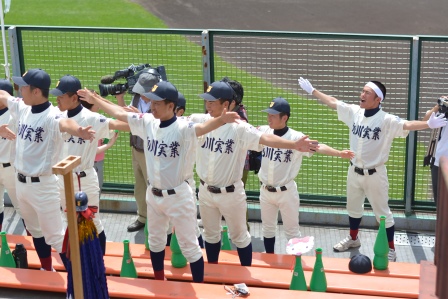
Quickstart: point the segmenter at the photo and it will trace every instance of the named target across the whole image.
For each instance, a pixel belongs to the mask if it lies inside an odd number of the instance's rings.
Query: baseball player
[[[299,212],[300,200],[296,183],[294,179],[298,174],[302,161],[302,157],[309,157],[313,154],[300,152],[296,150],[283,150],[276,147],[263,146],[261,167],[258,175],[261,183],[260,194],[260,204],[263,238],[266,253],[274,253],[275,243],[275,236],[278,220],[278,212],[280,211],[283,223],[284,230],[287,240],[300,236],[299,227]],[[279,97],[272,100],[268,108],[262,111],[268,113],[268,125],[261,126],[258,128],[261,132],[273,134],[282,138],[289,140],[297,140],[305,135],[286,126],[290,116],[290,104],[283,98]],[[324,144],[320,144],[317,153],[349,159],[354,157],[354,153],[348,150],[338,151]]]
[[[166,237],[166,232],[170,221],[176,229],[176,233],[182,253],[189,262],[194,282],[202,282],[204,275],[204,260],[195,234],[196,226],[196,209],[195,198],[188,181],[193,177],[194,153],[196,149],[197,137],[207,133],[225,123],[235,121],[238,117],[235,112],[222,113],[220,117],[203,124],[194,124],[181,119],[177,119],[175,112],[178,96],[178,91],[170,82],[161,81],[152,88],[151,92],[142,95],[151,100],[151,113],[129,113],[118,107],[102,101],[100,97],[82,89],[77,93],[83,96],[89,96],[95,103],[99,104],[101,109],[120,120],[128,122],[132,133],[143,139],[149,184],[146,195],[148,210],[148,238],[150,245],[150,254],[156,280],[164,280],[164,261]]]
[[[72,119],[82,126],[91,126],[96,131],[94,142],[87,142],[78,137],[70,136],[64,143],[60,156],[60,160],[70,155],[81,156],[81,164],[74,170],[73,179],[74,186],[86,193],[89,200],[89,206],[94,206],[98,207],[98,211],[93,219],[93,221],[97,229],[101,247],[104,255],[106,247],[106,237],[100,216],[99,199],[100,190],[97,173],[93,167],[99,139],[109,138],[110,130],[130,131],[128,124],[124,122],[107,118],[97,113],[91,111],[82,107],[77,91],[82,88],[81,83],[78,78],[70,75],[65,75],[58,81],[55,89],[50,90],[50,94],[57,96],[57,104],[60,111],[64,113],[65,118]],[[66,203],[64,183],[62,176],[58,180],[59,189],[61,196],[61,205],[64,212],[66,207]],[[78,180],[78,175],[80,179],[80,187]]]
[[[241,265],[250,267],[252,260],[252,250],[251,237],[246,226],[246,196],[241,178],[246,157],[248,150],[258,150],[260,144],[282,148],[296,149],[305,151],[316,150],[319,146],[305,136],[295,141],[286,140],[272,134],[264,134],[247,123],[239,121],[238,123],[232,123],[224,125],[213,131],[200,137],[198,149],[196,155],[196,171],[200,179],[199,192],[199,207],[204,229],[203,234],[208,262],[217,264],[221,246],[221,217],[224,216],[229,229],[230,238],[236,246]],[[233,90],[227,82],[217,81],[210,85],[207,92],[200,95],[205,101],[206,109],[209,114],[193,114],[189,119],[198,124],[220,116],[222,112],[228,108],[234,97]]]
[[[0,138],[0,195],[1,199],[0,206],[0,231],[2,231],[2,225],[4,218],[4,191],[6,190],[13,206],[16,212],[20,215],[20,211],[18,207],[18,203],[16,197],[16,183],[14,166],[15,144],[15,133],[12,140],[5,137]],[[11,116],[7,106],[0,104],[0,125],[6,125],[11,131],[12,134],[17,132],[16,123]],[[0,90],[6,91],[9,95],[13,96],[13,85],[7,80],[0,80]]]
[[[407,121],[398,117],[385,112],[380,106],[386,96],[386,88],[380,81],[370,81],[362,88],[359,105],[347,104],[323,93],[315,89],[307,79],[299,78],[299,84],[307,93],[316,97],[324,104],[337,111],[338,118],[350,128],[350,149],[355,153],[355,157],[351,159],[347,177],[347,206],[350,228],[350,235],[333,247],[337,252],[345,251],[352,247],[359,247],[361,243],[358,237],[358,232],[363,213],[365,196],[369,200],[378,223],[382,215],[386,216],[386,228],[389,244],[389,261],[396,261],[396,255],[394,243],[394,220],[388,204],[388,195],[389,185],[385,163],[388,159],[393,139],[397,137],[406,137],[410,131],[441,127],[446,125],[446,120],[443,116],[436,117],[433,112],[428,121]]]
[[[178,92],[178,98],[177,105],[175,111],[176,116],[183,119],[185,118],[181,116],[184,114],[186,107],[186,99],[182,93]],[[170,221],[167,233],[167,237],[166,246],[170,246],[171,239],[172,235],[173,227],[172,223]],[[204,248],[202,236],[198,224],[196,227],[196,233],[200,247]],[[131,105],[132,106],[124,107],[124,110],[128,112],[140,113],[139,109]],[[193,177],[188,180],[194,194],[196,194],[196,186]],[[150,99],[147,98],[142,94],[138,96],[144,101],[150,104]],[[152,89],[147,87],[147,83],[141,82],[142,89],[144,86],[149,91]],[[144,73],[139,79],[139,81],[146,80]],[[151,113],[150,108],[146,113]],[[145,172],[146,174],[146,169]]]
[[[17,124],[16,153],[14,164],[17,172],[16,191],[19,207],[27,228],[33,237],[33,241],[43,270],[52,271],[51,246],[59,253],[64,263],[66,258],[62,251],[64,232],[60,210],[60,194],[57,185],[58,177],[52,173],[52,166],[58,163],[62,146],[63,138],[73,135],[88,141],[94,140],[94,131],[89,127],[81,127],[73,120],[61,118],[58,111],[48,100],[49,90],[51,83],[50,76],[41,69],[30,69],[21,77],[13,77],[13,81],[19,86],[23,98],[16,98],[11,96],[6,92],[0,90],[0,104],[7,106],[12,116],[18,120]]]

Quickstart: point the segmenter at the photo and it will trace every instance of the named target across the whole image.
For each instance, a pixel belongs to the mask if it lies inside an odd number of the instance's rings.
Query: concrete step
[[[348,226],[348,219],[345,207],[335,206],[309,205],[302,204],[300,208],[300,223],[310,225],[339,226]],[[393,210],[395,221],[395,226],[396,230],[416,231],[421,231],[434,232],[436,225],[436,213],[426,212],[416,212],[411,215],[406,215],[403,211],[397,210]],[[128,194],[104,193],[101,196],[100,206],[103,211],[112,212],[135,213],[137,208],[133,195]],[[248,201],[248,210],[249,220],[254,221],[261,221],[260,204],[255,201]],[[362,227],[376,229],[378,224],[371,209],[366,209],[362,222]],[[281,221],[281,217],[279,214],[279,221]]]

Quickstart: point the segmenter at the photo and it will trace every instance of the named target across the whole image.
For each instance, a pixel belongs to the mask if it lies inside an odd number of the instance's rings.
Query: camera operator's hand
[[[435,112],[432,112],[432,113],[427,123],[429,127],[429,128],[433,129],[442,127],[446,126],[447,122],[447,121],[444,114],[440,114],[439,116],[436,116]]]
[[[126,92],[123,92],[123,93],[115,95],[114,95],[117,100],[117,104],[120,106],[124,107],[126,106],[124,98],[124,96]]]
[[[312,95],[312,94],[315,89],[312,85],[308,80],[301,77],[298,80],[298,82],[301,88],[307,92],[308,94]]]

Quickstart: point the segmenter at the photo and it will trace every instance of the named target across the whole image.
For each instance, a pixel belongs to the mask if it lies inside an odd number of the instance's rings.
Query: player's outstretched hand
[[[302,137],[295,142],[296,146],[295,149],[301,152],[316,152],[319,147],[319,144],[317,140],[311,140],[307,137],[310,137],[306,135]]]
[[[88,140],[91,142],[94,140],[95,136],[95,131],[91,129],[92,127],[93,126],[88,126],[86,127],[79,127],[79,137],[83,138],[84,140]]]
[[[7,138],[5,139],[11,140],[15,140],[16,136],[16,134],[9,129],[7,124],[4,124],[0,126],[0,137]]]
[[[311,95],[315,89],[312,85],[308,80],[301,77],[298,80],[298,82],[301,88],[307,92],[307,93]]]
[[[349,150],[343,150],[341,151],[340,152],[340,157],[344,159],[350,159],[354,158],[355,155],[353,151]]]
[[[91,104],[95,103],[93,101],[94,92],[93,94],[89,89],[85,88],[77,91],[78,96],[82,98],[82,100],[83,100]]]
[[[223,122],[226,123],[231,123],[235,122],[240,118],[238,114],[235,112],[227,112],[227,110],[228,109],[224,108],[222,113],[220,117]]]
[[[435,112],[432,112],[432,113],[427,123],[429,127],[429,128],[434,129],[446,126],[447,124],[447,119],[445,118],[445,114],[440,114],[439,116],[435,116]]]

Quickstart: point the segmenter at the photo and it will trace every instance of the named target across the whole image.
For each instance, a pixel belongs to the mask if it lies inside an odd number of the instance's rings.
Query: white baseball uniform
[[[194,155],[197,145],[197,139],[194,124],[185,120],[179,119],[167,127],[160,128],[160,121],[151,114],[128,113],[128,121],[132,134],[138,136],[143,139],[149,185],[147,189],[146,198],[148,210],[148,241],[153,252],[160,252],[165,249],[166,241],[166,234],[170,221],[175,228],[177,238],[183,254],[190,263],[196,262],[203,256],[196,237],[196,207],[194,194],[188,182],[193,177]]]
[[[355,157],[351,160],[351,164],[348,170],[347,181],[347,210],[350,217],[357,218],[361,218],[363,214],[365,197],[367,197],[372,207],[374,213],[378,222],[381,215],[386,216],[386,228],[393,226],[394,224],[393,216],[388,205],[389,195],[388,196],[389,185],[385,163],[388,159],[393,139],[397,137],[406,137],[410,131],[403,130],[404,120],[381,110],[371,117],[365,117],[364,114],[365,109],[361,109],[359,105],[350,105],[338,100],[337,108],[338,118],[346,124],[350,129],[350,149],[355,153]]]
[[[17,200],[16,193],[16,183],[17,179],[15,173],[14,163],[15,153],[15,140],[12,141],[2,137],[0,137],[0,195],[1,199],[0,208],[0,213],[4,213],[4,193],[5,188],[16,212],[20,215],[20,212]],[[0,125],[7,124],[9,129],[16,133],[17,129],[16,121],[12,117],[8,108],[3,108],[5,109],[0,110]]]
[[[82,127],[92,126],[92,128],[95,132],[95,138],[92,142],[84,140],[80,137],[72,136],[65,140],[63,147],[60,154],[60,160],[65,159],[68,155],[81,156],[81,164],[74,170],[73,177],[73,182],[75,191],[81,190],[87,194],[89,206],[97,206],[98,210],[93,221],[99,234],[104,230],[100,217],[99,200],[100,191],[97,173],[93,167],[97,148],[98,140],[105,138],[110,138],[109,119],[100,114],[91,111],[80,105],[68,113],[66,110],[63,114],[63,118],[70,118],[77,122]],[[61,175],[58,184],[61,196],[61,206],[65,212],[66,202],[64,183]],[[79,186],[78,179],[76,172],[80,173],[80,178],[81,186]]]
[[[201,181],[198,192],[200,213],[204,228],[203,235],[206,242],[216,244],[221,240],[221,216],[225,217],[229,230],[230,238],[237,248],[246,248],[252,241],[246,225],[246,213],[247,207],[245,190],[241,179],[248,150],[259,150],[259,141],[262,133],[252,126],[246,123],[228,123],[213,131],[200,137],[198,149],[196,153],[196,171]],[[194,114],[188,118],[196,123],[203,123],[212,117],[208,114]],[[211,193],[208,187],[220,189],[221,193]],[[227,191],[233,189],[233,192]]]
[[[17,174],[16,191],[20,210],[28,230],[34,238],[45,237],[45,242],[61,254],[64,236],[64,232],[60,210],[60,194],[57,185],[58,177],[52,173],[52,166],[58,163],[64,137],[69,135],[61,133],[59,127],[60,111],[48,102],[35,106],[28,106],[23,103],[22,98],[8,97],[8,106],[12,116],[18,120],[15,165]]]
[[[263,146],[261,167],[258,175],[261,183],[260,194],[260,204],[263,235],[266,239],[275,237],[278,221],[278,212],[280,209],[285,234],[288,240],[300,236],[299,225],[299,210],[300,200],[295,179],[299,172],[301,165],[303,156],[309,157],[313,154],[305,153],[296,150],[282,149]],[[280,138],[296,141],[305,135],[288,127],[288,131]],[[267,126],[261,126],[257,129],[264,133],[273,134],[274,130]]]

